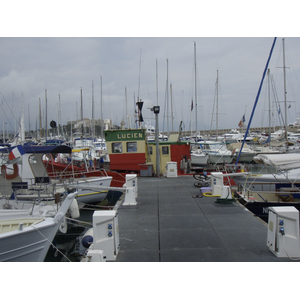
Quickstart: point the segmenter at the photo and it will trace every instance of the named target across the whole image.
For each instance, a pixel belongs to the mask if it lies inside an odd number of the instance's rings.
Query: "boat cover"
[[[23,146],[25,153],[40,153],[44,154],[51,153],[71,153],[72,149],[68,146],[63,145],[55,146],[48,146],[36,145],[32,145],[30,146]]]
[[[298,168],[300,168],[300,153],[286,153],[282,154],[260,154],[254,157],[254,161],[257,163],[266,165],[267,166],[272,166],[276,167],[280,171],[293,169]]]

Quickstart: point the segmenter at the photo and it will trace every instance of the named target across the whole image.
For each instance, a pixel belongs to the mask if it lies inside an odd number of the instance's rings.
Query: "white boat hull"
[[[99,187],[97,186],[106,187],[110,187],[111,181],[112,181],[112,177],[110,176],[106,176],[108,177],[98,177],[92,178],[90,177],[85,180],[80,180],[77,182],[79,186],[78,191],[77,201],[81,203],[88,204],[99,202],[103,201],[105,198],[107,194],[108,190],[98,191],[93,191],[93,186]],[[80,184],[82,184],[87,185],[91,187],[91,189],[80,189]]]
[[[50,245],[59,227],[60,223],[56,224],[51,220],[47,221],[44,221],[44,227],[33,226],[27,227],[22,230],[16,230],[12,233],[7,233],[3,234],[0,238],[0,261],[30,262],[43,262],[48,251]]]
[[[200,154],[196,153],[191,153],[191,164],[194,165],[206,165],[208,162],[208,155],[204,154],[205,153]]]
[[[225,155],[217,154],[209,154],[209,163],[214,164],[215,164],[232,163],[233,159],[234,158],[230,155],[224,154]]]
[[[75,197],[76,193],[68,195],[63,202],[57,213],[56,213],[54,217],[33,216],[26,211],[16,212],[12,210],[1,211],[2,217],[0,223],[0,261],[31,262],[43,262],[50,246],[64,218],[65,214],[73,201]]]

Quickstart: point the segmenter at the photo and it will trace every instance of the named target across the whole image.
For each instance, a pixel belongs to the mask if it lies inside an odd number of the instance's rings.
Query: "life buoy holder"
[[[18,175],[18,170],[19,172],[18,165],[16,164],[17,163],[13,164],[13,168],[14,172],[11,174],[7,174],[6,169],[7,168],[6,165],[2,165],[1,168],[1,172],[5,179],[13,179],[17,177]]]

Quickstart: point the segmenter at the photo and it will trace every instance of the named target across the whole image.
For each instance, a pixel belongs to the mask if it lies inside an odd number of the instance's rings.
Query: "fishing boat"
[[[65,188],[66,178],[50,178],[44,161],[48,154],[53,157],[58,155],[71,153],[71,148],[67,146],[41,146],[35,145],[33,146],[18,146],[7,149],[7,155],[1,157],[1,165],[0,188],[1,195],[8,197],[14,193],[14,196],[24,200],[36,197],[43,199],[51,198],[56,193],[65,193]],[[83,190],[78,190],[77,201],[85,204],[90,203],[101,202],[106,196],[108,191],[106,190],[95,192],[91,190],[81,189]],[[96,176],[98,177],[80,178],[68,178],[68,182],[73,181],[78,181],[78,183],[87,184],[99,186],[109,187],[112,179],[110,176]],[[20,153],[18,157],[11,156],[12,152]]]
[[[124,173],[128,173],[132,172],[144,176],[152,176],[154,173],[157,174],[156,169],[156,150],[155,152],[156,143],[147,141],[145,133],[145,129],[119,129],[115,130],[108,130],[104,132],[110,159],[110,171],[114,171]],[[177,164],[177,168],[176,175],[184,175],[190,167],[190,142],[174,141],[159,141],[159,153],[160,167],[159,174],[164,174],[168,162],[173,162]]]
[[[0,210],[0,261],[29,262],[43,262],[50,246],[56,234],[64,219],[64,217],[71,204],[75,198],[76,193],[72,193],[67,195],[63,201],[57,212],[52,215],[47,212],[47,209],[43,210],[28,211],[22,210]]]

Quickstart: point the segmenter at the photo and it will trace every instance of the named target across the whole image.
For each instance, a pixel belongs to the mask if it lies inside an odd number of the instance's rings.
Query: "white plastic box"
[[[177,177],[177,162],[168,162],[166,163],[167,177]]]
[[[300,257],[299,230],[299,211],[295,207],[291,206],[278,206],[276,207],[269,207],[268,225],[267,244],[271,252],[278,257],[289,257],[293,258]]]

